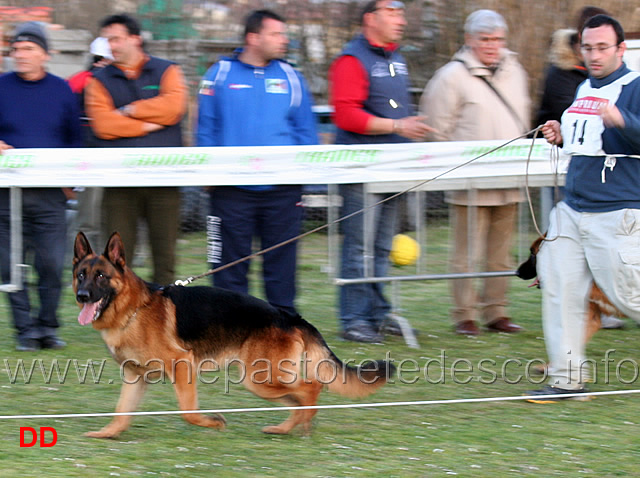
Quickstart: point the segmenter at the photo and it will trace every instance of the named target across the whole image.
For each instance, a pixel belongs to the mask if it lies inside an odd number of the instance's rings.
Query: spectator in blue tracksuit
[[[285,55],[288,42],[284,18],[268,10],[258,10],[248,16],[245,26],[244,46],[230,58],[224,58],[210,68],[202,80],[199,90],[199,113],[197,129],[197,146],[262,146],[318,144],[318,137],[311,107],[312,101],[303,77],[281,58]],[[208,260],[215,268],[251,254],[253,235],[260,237],[262,247],[267,248],[299,234],[302,216],[301,185],[262,185],[256,186],[215,187],[210,190],[210,215],[207,219]],[[296,242],[294,242],[263,255],[263,275],[266,298],[271,305],[295,315]],[[249,265],[247,261],[214,274],[213,281],[215,286],[235,291],[248,292],[247,274]]]

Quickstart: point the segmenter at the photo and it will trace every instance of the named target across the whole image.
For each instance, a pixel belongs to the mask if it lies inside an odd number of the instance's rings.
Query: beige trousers
[[[451,262],[452,273],[513,270],[510,251],[517,215],[517,203],[500,206],[468,206],[452,205],[452,216],[454,240]],[[507,300],[508,276],[482,279],[457,279],[450,281],[454,303],[451,313],[454,323],[475,319],[479,310],[485,323],[492,323],[502,317],[507,317],[506,308]],[[478,291],[475,286],[477,282],[481,285]]]

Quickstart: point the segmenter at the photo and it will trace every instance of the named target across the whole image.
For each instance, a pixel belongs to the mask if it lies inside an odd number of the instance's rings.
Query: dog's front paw
[[[286,428],[279,425],[277,426],[266,426],[262,428],[262,432],[266,434],[276,434],[281,435],[288,434],[290,430]]]
[[[219,429],[221,430],[225,429],[226,425],[226,419],[220,414],[215,414],[210,416],[204,416],[205,421],[204,426],[211,428]]]
[[[111,431],[105,428],[104,429],[97,431],[88,432],[84,434],[84,436],[92,438],[96,438],[111,439],[117,438],[119,434],[119,432],[117,432]]]

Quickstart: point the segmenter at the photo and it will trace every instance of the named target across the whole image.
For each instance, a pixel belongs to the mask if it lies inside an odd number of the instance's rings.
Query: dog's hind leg
[[[601,317],[603,313],[600,307],[600,305],[595,302],[589,302],[589,308],[588,306],[587,316],[585,338],[585,343],[589,342],[594,334],[601,328]]]
[[[125,368],[124,375],[124,381],[116,408],[116,413],[121,413],[132,412],[136,410],[143,396],[146,389],[146,382],[142,377],[132,372]],[[126,416],[117,416],[106,426],[98,431],[85,433],[85,436],[93,438],[115,438],[129,427],[132,417]]]
[[[314,409],[305,409],[303,410],[292,410],[289,417],[279,425],[263,427],[262,432],[270,434],[285,434],[295,427],[299,425],[303,427],[304,434],[308,435],[311,431],[312,421],[318,410]],[[296,403],[300,406],[315,406],[317,403],[317,398],[323,388],[318,384],[308,384],[301,384],[298,389],[282,398],[281,401],[285,403],[289,402]]]
[[[315,380],[308,380],[302,377],[298,371],[284,369],[285,364],[294,364],[294,360],[284,359],[279,362],[275,361],[270,363],[280,363],[276,370],[271,369],[273,376],[267,379],[256,372],[257,369],[249,367],[243,383],[247,389],[262,398],[272,401],[276,401],[292,407],[303,406],[315,406],[323,385]],[[292,410],[289,417],[279,425],[263,427],[262,432],[270,434],[287,434],[296,426],[301,425],[307,435],[310,431],[312,419],[318,411],[314,409],[305,409],[303,410]]]
[[[302,381],[293,388],[286,386],[281,386],[277,387],[268,385],[259,387],[252,386],[246,387],[257,395],[268,400],[282,403],[288,406],[315,406],[317,402],[317,398],[322,389],[321,385],[316,383],[303,383]],[[305,434],[310,433],[312,419],[318,411],[314,409],[305,409],[301,410],[292,410],[288,418],[283,422],[278,425],[263,427],[262,432],[269,434],[288,434],[295,426],[302,425]]]
[[[173,364],[170,373],[178,401],[180,409],[184,411],[198,410],[199,407],[198,402],[196,381],[197,381],[193,367],[193,362],[185,359]],[[224,429],[226,421],[222,415],[217,415],[209,416],[199,413],[189,413],[181,415],[184,420],[194,425],[211,428]]]

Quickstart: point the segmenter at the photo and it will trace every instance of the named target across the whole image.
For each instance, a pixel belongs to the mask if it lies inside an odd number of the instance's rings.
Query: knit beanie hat
[[[31,21],[29,22],[23,23],[17,26],[15,32],[13,39],[11,40],[11,44],[18,42],[24,42],[22,41],[32,42],[38,45],[48,52],[48,46],[47,37],[44,29],[39,22]]]

